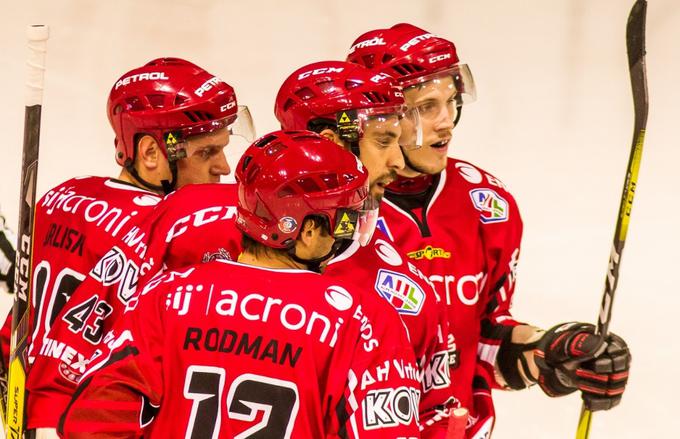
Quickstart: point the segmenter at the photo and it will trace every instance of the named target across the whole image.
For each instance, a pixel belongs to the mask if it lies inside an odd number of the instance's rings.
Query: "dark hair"
[[[257,257],[264,255],[278,254],[283,255],[288,254],[288,249],[278,249],[267,246],[252,238],[248,235],[242,232],[241,246],[243,252],[247,252]],[[304,218],[300,230],[302,230],[309,221],[313,222],[315,227],[321,227],[321,231],[322,235],[330,235],[330,224],[328,218],[322,215],[309,215]],[[292,241],[290,247],[294,246],[294,241]]]
[[[336,123],[334,120],[322,118],[317,118],[309,121],[307,125],[307,129],[317,133],[321,133],[325,129],[329,129],[336,133],[338,129]]]

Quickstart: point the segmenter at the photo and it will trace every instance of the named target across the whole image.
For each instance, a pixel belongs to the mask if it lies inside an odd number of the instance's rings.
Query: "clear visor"
[[[359,209],[339,209],[336,211],[335,226],[333,232],[334,239],[350,239],[359,243],[362,247],[368,245],[372,237],[375,230],[379,214],[379,203],[371,197],[368,197],[363,206]]]
[[[361,139],[367,139],[387,148],[393,144],[397,144],[407,150],[418,148],[422,145],[423,134],[421,120],[418,109],[407,109],[405,105],[398,106],[351,110],[337,112],[336,119],[339,136],[344,140],[351,142],[357,142]]]
[[[210,133],[220,129],[227,128],[230,134],[242,137],[248,142],[252,142],[255,137],[255,133],[254,124],[247,106],[238,106],[237,113],[233,115],[220,119],[213,120],[183,128],[173,130],[165,134],[164,139],[168,146],[181,143],[190,137],[201,134]]]
[[[442,81],[451,78],[452,89],[456,90],[456,101],[459,106],[476,101],[476,89],[473,77],[467,64],[457,64],[449,69],[441,71],[428,75],[422,76],[406,82],[402,84],[403,89],[406,90],[411,87],[418,86],[430,81]]]
[[[239,105],[238,108],[235,120],[229,125],[229,129],[230,135],[239,136],[252,143],[256,139],[256,134],[253,120],[248,107]]]

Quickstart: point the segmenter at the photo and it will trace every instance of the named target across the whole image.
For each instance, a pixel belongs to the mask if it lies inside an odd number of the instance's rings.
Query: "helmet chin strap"
[[[131,163],[127,164],[125,168],[140,185],[155,192],[161,192],[166,195],[174,191],[176,187],[178,170],[176,161],[170,161],[169,165],[172,177],[172,181],[164,180],[166,179],[161,180],[161,185],[154,184],[142,178]]]
[[[325,255],[321,257],[312,259],[305,259],[301,258],[295,254],[295,247],[294,245],[288,249],[288,254],[294,261],[304,265],[311,271],[318,273],[321,273],[320,265],[325,261],[333,257],[346,239],[336,239],[331,248],[329,252]]]

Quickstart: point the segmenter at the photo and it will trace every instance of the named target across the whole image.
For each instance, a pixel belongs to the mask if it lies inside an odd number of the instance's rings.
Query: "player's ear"
[[[319,134],[323,137],[329,140],[334,142],[339,145],[345,147],[344,143],[336,132],[329,128],[324,128]]]
[[[142,135],[137,142],[137,160],[139,165],[143,168],[151,170],[157,169],[163,156],[160,146],[154,137],[149,135]]]

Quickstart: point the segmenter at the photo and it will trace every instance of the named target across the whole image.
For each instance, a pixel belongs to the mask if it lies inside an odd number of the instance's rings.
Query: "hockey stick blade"
[[[634,129],[630,155],[619,210],[614,238],[609,261],[604,291],[597,324],[597,332],[604,336],[608,333],[614,297],[618,282],[620,265],[622,253],[625,243],[636,188],[644,141],[648,114],[648,94],[646,77],[645,54],[645,37],[647,0],[637,0],[628,17],[626,40],[630,76],[634,107]],[[576,439],[589,439],[592,416],[592,412],[582,404]]]

